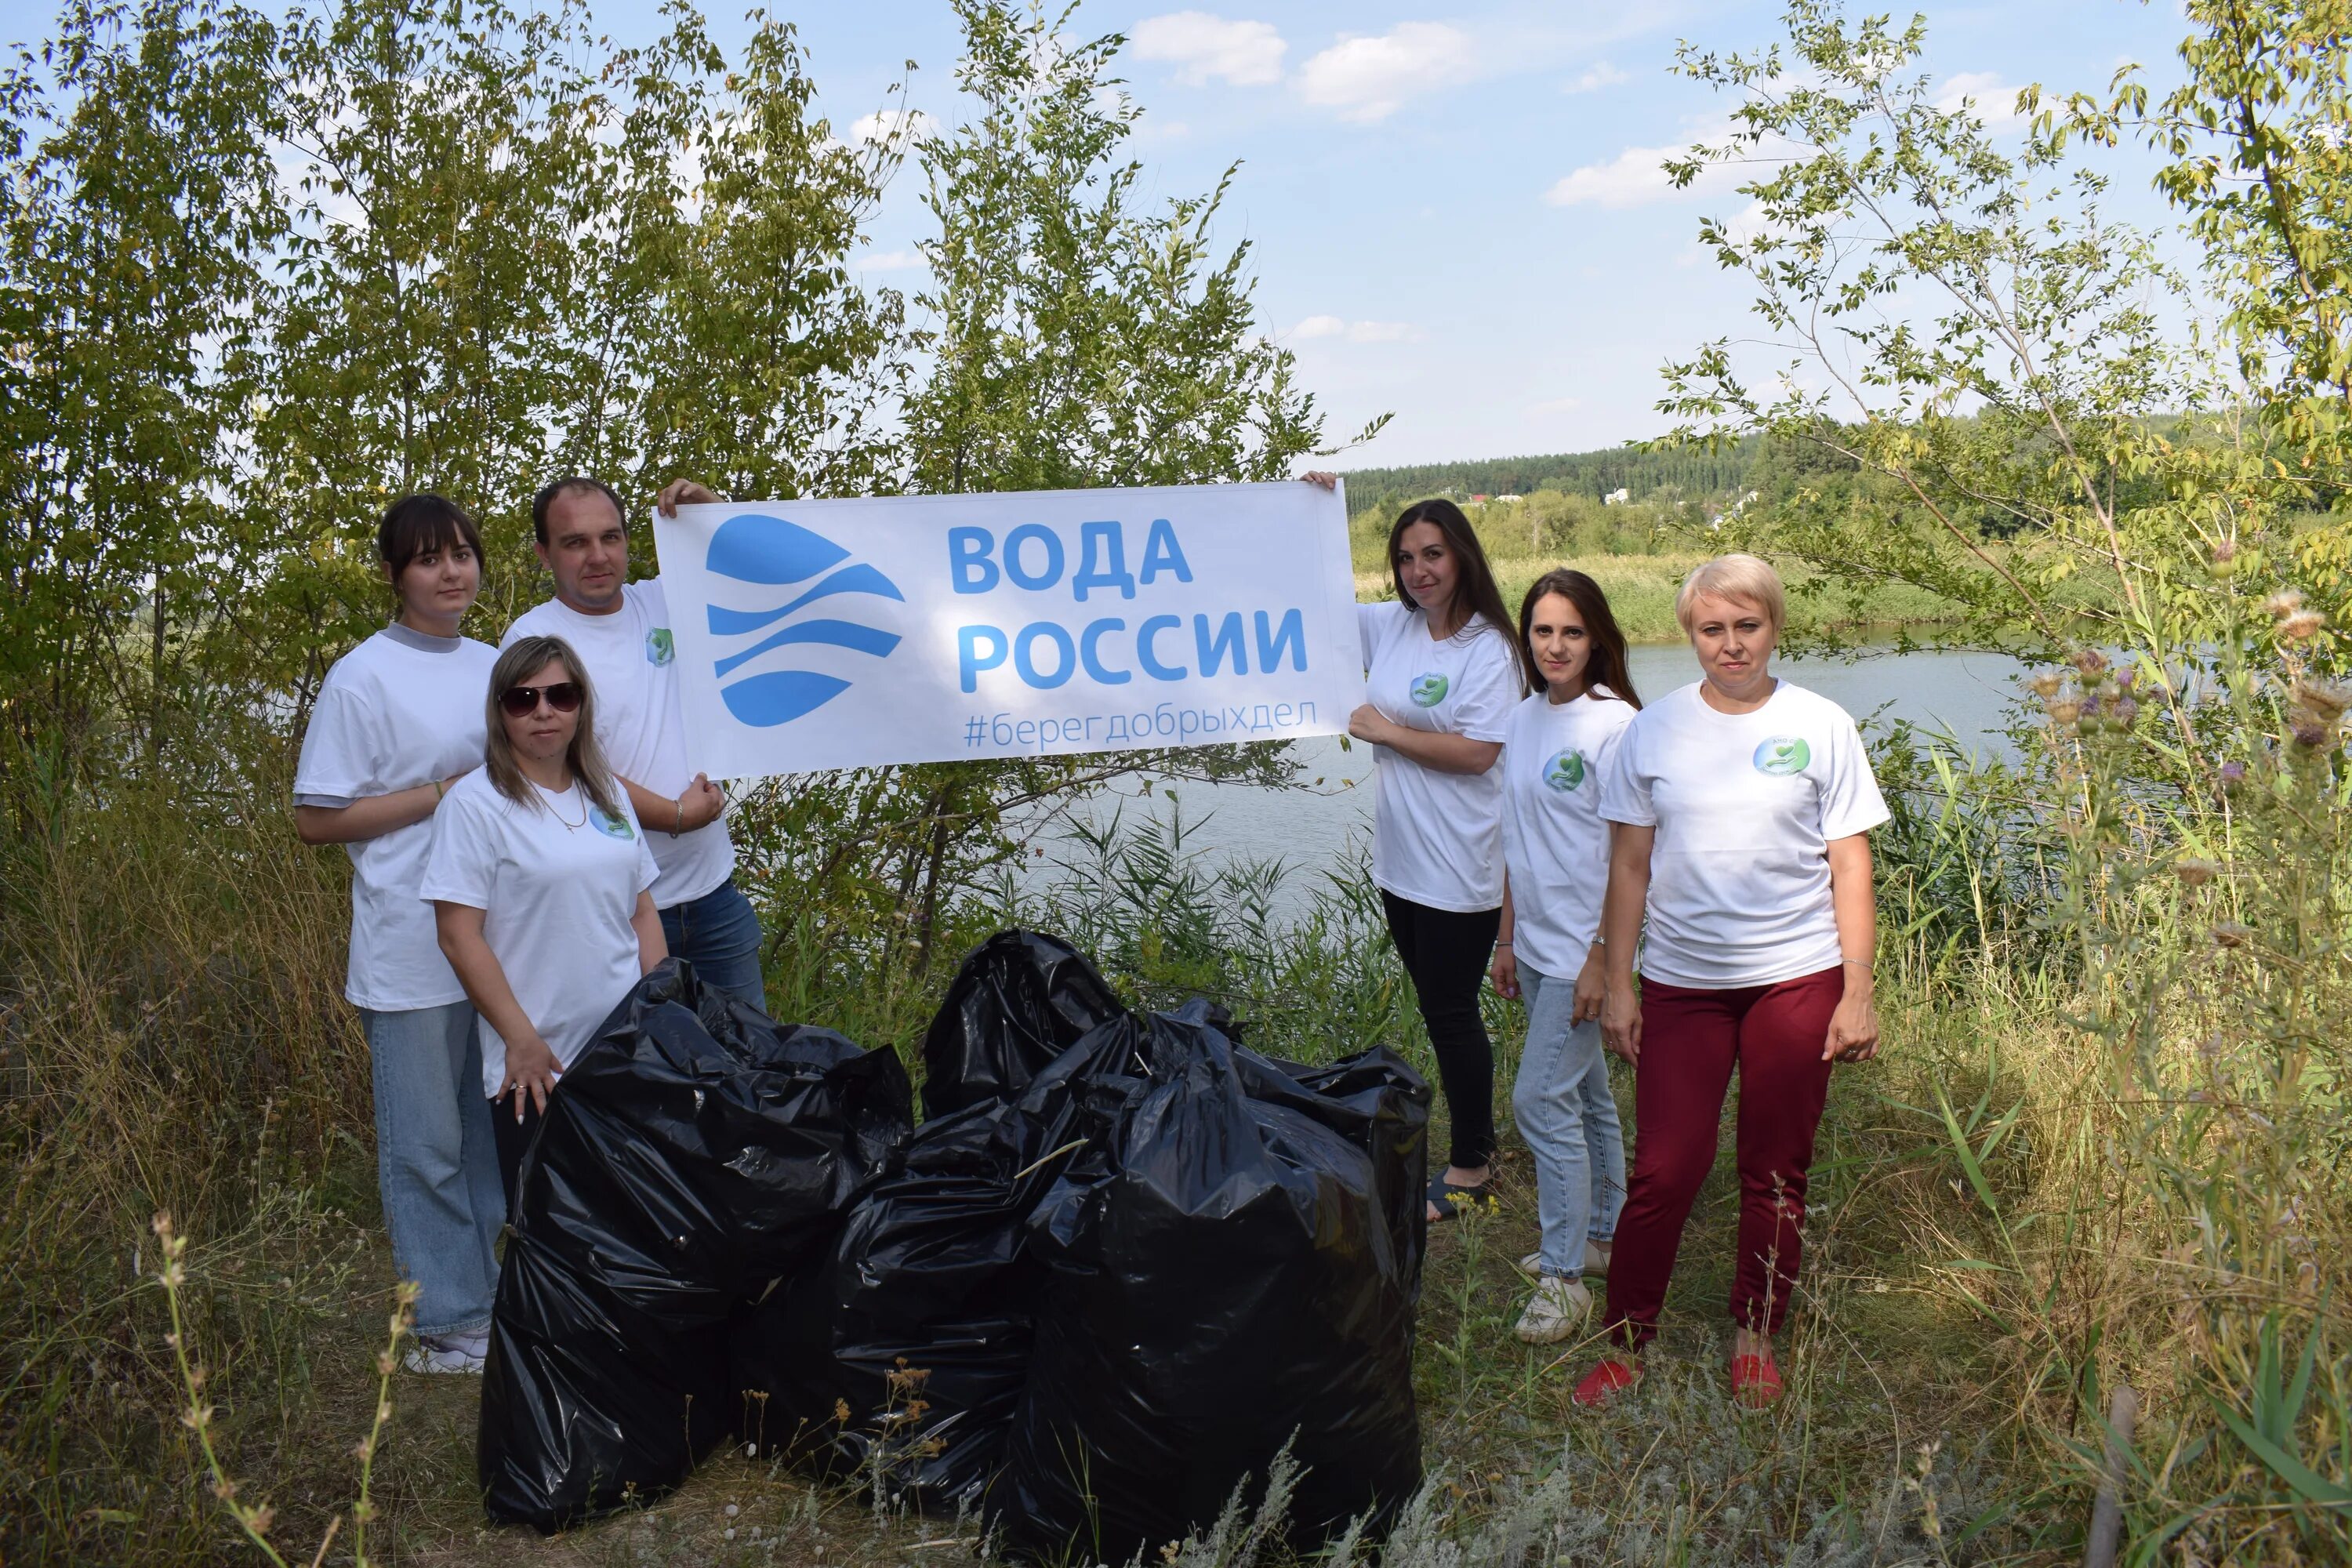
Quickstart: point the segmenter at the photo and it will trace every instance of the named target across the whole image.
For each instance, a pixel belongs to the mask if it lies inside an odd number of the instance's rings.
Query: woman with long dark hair
[[[404,1359],[411,1372],[465,1373],[481,1370],[498,1267],[494,1247],[502,1213],[488,1113],[471,1088],[480,1076],[473,1007],[436,943],[430,909],[418,897],[436,815],[447,791],[481,761],[485,731],[479,696],[497,655],[460,631],[481,584],[480,533],[464,509],[436,494],[410,494],[391,504],[378,526],[378,557],[398,605],[396,618],[334,663],[320,689],[303,740],[294,786],[296,830],[306,844],[342,844],[352,864],[352,923],[346,996],[358,1010],[371,1061],[382,1207],[396,1270],[417,1285],[415,1342]]]
[[[1496,937],[1503,895],[1499,760],[1508,714],[1525,690],[1507,611],[1481,545],[1458,505],[1439,498],[1407,507],[1391,529],[1388,552],[1396,599],[1358,606],[1369,700],[1350,716],[1349,733],[1378,748],[1373,868],[1391,935],[1413,986],[1438,1068],[1452,1131],[1449,1162],[1429,1183],[1429,1218],[1450,1220],[1462,1204],[1484,1201],[1496,1144],[1492,1049],[1479,1014],[1479,988]],[[1304,477],[1328,489],[1337,476],[1317,473]]]
[[[528,636],[501,652],[489,678],[484,765],[451,790],[441,813],[421,893],[435,903],[439,942],[482,1019],[482,1090],[494,1107],[499,1167],[510,1207],[521,1158],[563,1070],[628,989],[667,955],[663,928],[650,894],[658,871],[627,796],[611,773],[594,735],[593,690],[583,662],[562,638]]]
[[[1625,1181],[1622,1139],[1600,1037],[1606,967],[1597,933],[1609,861],[1610,827],[1600,814],[1601,784],[1640,704],[1628,674],[1625,639],[1599,585],[1582,572],[1559,568],[1544,574],[1528,591],[1520,610],[1518,647],[1533,693],[1511,710],[1501,764],[1506,884],[1491,976],[1499,995],[1526,999],[1527,1034],[1513,1096],[1514,1114],[1536,1169],[1541,1235],[1539,1250],[1520,1261],[1538,1284],[1515,1331],[1531,1343],[1569,1338],[1591,1309],[1584,1275],[1605,1275]]]

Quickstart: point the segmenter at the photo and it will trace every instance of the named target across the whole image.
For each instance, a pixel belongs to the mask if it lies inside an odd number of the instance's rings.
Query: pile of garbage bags
[[[1379,1528],[1421,1480],[1411,1345],[1421,1267],[1428,1086],[1385,1047],[1312,1068],[1247,1050],[1223,1011],[1199,1000],[1171,1013],[1131,1014],[1081,955],[1052,936],[1007,931],[985,942],[961,967],[924,1042],[926,1121],[912,1126],[908,1080],[896,1058],[818,1029],[776,1026],[667,963],[645,979],[566,1075],[523,1173],[484,1396],[479,1468],[491,1517],[551,1530],[672,1487],[723,1439],[865,1482],[922,1511],[981,1515],[1018,1555],[1118,1563],[1210,1524],[1245,1477],[1262,1480],[1286,1442],[1302,1472],[1290,1506],[1294,1542],[1309,1549],[1362,1515]]]

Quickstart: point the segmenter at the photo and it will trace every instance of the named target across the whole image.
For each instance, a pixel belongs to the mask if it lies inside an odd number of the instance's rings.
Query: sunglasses
[[[572,712],[579,708],[582,698],[581,689],[575,682],[564,681],[542,687],[518,686],[509,689],[500,698],[501,708],[508,716],[518,718],[527,717],[535,712],[542,697],[550,708],[560,713]]]

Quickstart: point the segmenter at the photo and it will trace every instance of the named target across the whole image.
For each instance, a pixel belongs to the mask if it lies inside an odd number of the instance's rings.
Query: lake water
[[[1206,862],[1279,860],[1294,872],[1312,873],[1342,863],[1351,853],[1350,840],[1369,839],[1372,816],[1373,748],[1336,736],[1292,742],[1303,781],[1321,781],[1311,789],[1275,789],[1245,784],[1154,784],[1147,795],[1139,781],[1126,781],[1080,807],[1082,817],[1098,827],[1118,813],[1127,826],[1145,818],[1164,823],[1171,810],[1181,809],[1187,846]],[[2002,731],[2026,668],[2017,659],[1991,653],[1888,648],[1853,658],[1778,658],[1775,672],[1834,700],[1861,721],[1877,715],[1949,732],[1967,748],[1998,756],[2011,749]],[[1631,650],[1631,676],[1639,692],[1652,700],[1697,678],[1696,661],[1686,645],[1637,646]],[[1047,853],[1026,862],[1024,879],[1034,887],[1064,875],[1051,831],[1032,841]],[[1301,899],[1315,877],[1290,878]]]

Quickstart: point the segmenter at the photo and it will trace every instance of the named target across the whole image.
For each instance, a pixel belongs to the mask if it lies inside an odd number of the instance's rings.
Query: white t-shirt
[[[593,687],[596,736],[614,771],[653,793],[673,797],[682,794],[694,777],[688,763],[671,626],[661,582],[655,579],[625,584],[621,607],[608,615],[585,615],[554,599],[520,615],[502,637],[502,649],[526,635],[562,637],[581,656]],[[734,870],[735,854],[724,818],[677,837],[656,821],[649,837],[661,875],[653,890],[656,908],[668,909],[701,897],[719,887]]]
[[[1500,839],[1502,785],[1499,767],[1474,776],[1439,772],[1378,747],[1373,873],[1375,884],[1398,897],[1434,909],[1462,912],[1498,908],[1505,881]],[[1520,670],[1511,634],[1480,616],[1444,642],[1430,637],[1425,613],[1395,601],[1357,605],[1367,676],[1366,699],[1389,720],[1414,729],[1501,742],[1510,710],[1522,695]]]
[[[1580,970],[1597,932],[1609,863],[1609,824],[1601,816],[1600,795],[1621,739],[1637,712],[1628,702],[1588,692],[1559,705],[1538,691],[1517,705],[1509,717],[1501,764],[1505,798],[1503,836],[1514,913],[1513,940],[1517,959],[1548,978],[1572,978]]]
[[[520,1007],[562,1064],[570,1066],[600,1024],[640,977],[639,944],[631,922],[638,896],[656,881],[656,865],[624,793],[615,816],[594,808],[576,784],[557,795],[534,785],[542,809],[524,807],[500,794],[479,769],[453,787],[436,813],[436,830],[422,884],[421,897],[484,910],[484,934]],[[479,1024],[486,1096],[495,1097],[505,1075],[505,1043],[485,1017]]]
[[[339,807],[479,767],[485,755],[485,703],[495,651],[477,640],[429,637],[396,624],[363,641],[331,668],[317,698],[302,743],[294,786],[296,805]],[[394,832],[344,846],[352,863],[352,917],[345,997],[357,1007],[389,1012],[437,1006],[466,1000],[463,989],[439,949],[431,910],[416,897],[434,829],[430,816]]]
[[[1646,708],[1633,719],[1604,784],[1601,812],[1608,821],[1656,827],[1641,973],[1668,984],[1717,990],[1774,984],[1837,967],[1841,960],[1825,845],[1882,825],[1889,815],[1853,721],[1836,703],[1782,679],[1763,706],[1747,714],[1727,715],[1706,705],[1696,682]]]

